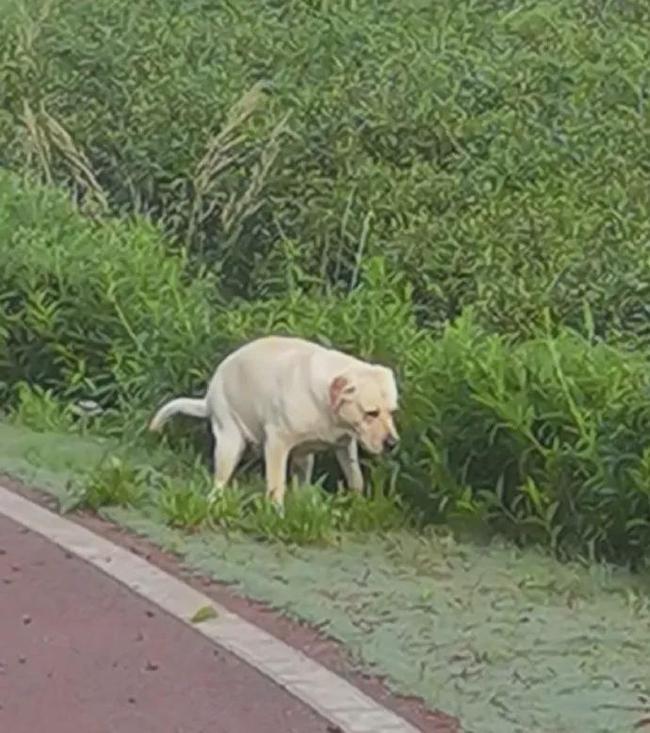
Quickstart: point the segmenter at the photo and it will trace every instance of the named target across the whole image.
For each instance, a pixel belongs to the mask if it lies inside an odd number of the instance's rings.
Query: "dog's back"
[[[311,422],[314,409],[314,375],[324,368],[328,374],[357,361],[352,357],[299,338],[272,336],[261,338],[248,343],[232,353],[219,365],[210,384],[207,397],[211,413],[224,416],[226,412],[235,419],[250,442],[262,442],[265,429],[282,417],[296,423]]]

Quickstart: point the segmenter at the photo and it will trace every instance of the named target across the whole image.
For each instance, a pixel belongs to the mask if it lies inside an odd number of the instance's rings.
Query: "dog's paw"
[[[284,518],[285,514],[285,510],[284,503],[273,498],[271,498],[270,501],[271,505],[280,517]]]
[[[222,499],[224,495],[224,488],[218,485],[214,485],[208,493],[207,498],[209,504],[212,505],[216,503]]]

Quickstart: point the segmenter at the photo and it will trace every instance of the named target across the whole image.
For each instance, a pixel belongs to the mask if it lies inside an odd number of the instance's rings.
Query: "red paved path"
[[[236,657],[214,646],[189,627],[172,618],[89,565],[0,515],[0,730],[9,733],[265,733],[326,733],[328,725],[322,718]]]

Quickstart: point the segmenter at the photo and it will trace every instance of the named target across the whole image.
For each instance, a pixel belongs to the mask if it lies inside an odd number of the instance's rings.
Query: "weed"
[[[301,487],[298,491],[287,492],[283,511],[279,511],[277,507],[260,495],[252,503],[250,514],[246,517],[245,526],[248,531],[259,538],[277,540],[298,545],[309,544],[325,544],[333,542],[336,538],[336,515],[331,512],[331,503],[320,488],[312,487]]]
[[[209,517],[211,526],[223,529],[234,529],[241,528],[245,525],[244,518],[246,513],[250,511],[252,502],[254,501],[254,496],[251,492],[244,491],[238,488],[233,487],[225,490],[210,494],[209,499]]]
[[[401,529],[408,524],[409,520],[407,511],[400,501],[398,496],[391,497],[385,495],[381,492],[377,492],[372,496],[367,498],[353,492],[341,492],[332,500],[331,510],[335,517],[337,526],[343,531],[358,533],[375,532],[382,532]]]
[[[406,516],[397,502],[380,494],[370,499],[347,493],[333,495],[316,486],[295,488],[288,492],[283,513],[266,499],[259,483],[241,487],[233,486],[219,492],[209,490],[209,479],[204,471],[176,462],[174,476],[170,477],[156,469],[144,468],[126,455],[120,456],[112,453],[83,479],[74,483],[62,505],[64,509],[87,508],[95,511],[106,506],[136,507],[161,518],[168,526],[189,531],[241,531],[264,541],[279,541],[297,545],[328,544],[338,541],[342,534],[355,535],[404,527]]]
[[[351,494],[331,496],[318,487],[300,487],[288,492],[283,512],[267,500],[262,492],[233,487],[217,493],[206,492],[199,487],[190,485],[181,487],[168,486],[160,493],[159,507],[167,523],[173,526],[191,530],[199,528],[221,530],[240,530],[262,540],[280,541],[298,545],[334,543],[342,533],[355,534],[396,528],[404,525],[404,514],[398,510],[396,504],[382,499],[369,501]]]
[[[19,382],[14,387],[17,400],[17,404],[11,416],[13,420],[33,430],[42,431],[55,431],[64,432],[72,429],[74,424],[74,414],[70,407],[62,406],[61,402],[55,396],[51,390],[45,389],[37,385],[31,386],[24,382]]]
[[[133,465],[115,456],[110,456],[96,467],[86,478],[72,486],[68,495],[61,507],[66,511],[78,508],[85,508],[95,511],[103,507],[117,506],[122,507],[137,507],[143,505],[147,497],[148,472]]]
[[[159,500],[159,507],[166,522],[171,526],[191,530],[197,529],[207,521],[210,513],[210,504],[206,496],[189,487],[185,488],[176,488],[168,485],[161,493]]]

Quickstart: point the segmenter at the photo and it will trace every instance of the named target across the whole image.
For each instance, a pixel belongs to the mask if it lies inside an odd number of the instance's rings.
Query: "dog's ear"
[[[329,395],[330,405],[335,412],[348,395],[354,394],[355,386],[350,382],[348,378],[343,375],[339,375],[332,380],[329,389]]]

